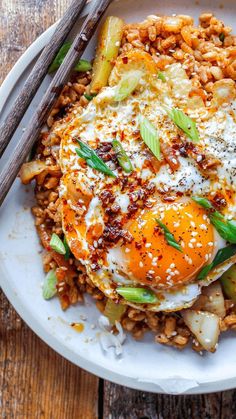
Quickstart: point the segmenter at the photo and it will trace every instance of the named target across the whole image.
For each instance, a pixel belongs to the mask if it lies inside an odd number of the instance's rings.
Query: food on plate
[[[21,181],[26,184],[35,178],[37,206],[32,208],[38,233],[45,251],[43,258],[44,268],[47,273],[44,286],[44,297],[48,299],[58,293],[63,309],[83,299],[85,291],[96,299],[98,308],[109,321],[114,332],[122,327],[139,339],[147,329],[155,332],[155,341],[182,349],[191,342],[194,350],[215,352],[221,331],[236,327],[235,267],[236,259],[236,110],[235,66],[236,40],[229,27],[209,13],[200,15],[200,26],[194,26],[192,17],[186,15],[172,16],[149,15],[143,23],[127,24],[120,18],[108,17],[101,30],[96,53],[91,71],[88,63],[75,71],[47,120],[49,130],[42,132],[33,161],[24,164],[21,170]],[[63,50],[51,67],[56,70],[63,58]]]

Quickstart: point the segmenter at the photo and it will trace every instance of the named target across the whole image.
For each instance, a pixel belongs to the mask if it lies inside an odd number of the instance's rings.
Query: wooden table
[[[155,419],[200,419],[236,418],[236,391],[230,391],[200,396],[166,396],[132,390],[101,380],[71,364],[53,351],[34,334],[18,316],[2,293],[0,299],[0,417],[4,419],[18,418],[75,419],[117,419]],[[0,72],[0,82],[4,79],[11,68],[25,50],[39,35],[59,18],[69,4],[71,0],[0,0],[0,41],[1,49]]]

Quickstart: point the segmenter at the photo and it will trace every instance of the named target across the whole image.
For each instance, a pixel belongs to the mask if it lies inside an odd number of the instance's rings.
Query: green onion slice
[[[164,224],[158,219],[156,219],[156,221],[158,224],[163,230],[165,238],[168,244],[176,249],[181,252],[183,252],[183,251],[180,245],[176,240],[173,235],[170,231],[165,224]]]
[[[222,43],[224,42],[225,37],[224,33],[220,33],[219,38]]]
[[[76,65],[75,64],[74,71],[81,72],[86,72],[91,70],[92,69],[92,65],[91,64],[88,60],[82,59],[80,59]]]
[[[128,97],[135,89],[137,86],[142,74],[142,72],[138,70],[134,71],[131,71],[125,74],[121,79],[118,85],[117,86],[114,98],[115,101],[121,101]]]
[[[46,300],[50,299],[56,294],[57,290],[56,288],[57,280],[55,272],[55,269],[51,269],[47,274],[43,285],[43,289],[42,294],[43,292],[43,298]]]
[[[113,140],[112,143],[113,148],[116,154],[116,156],[120,166],[121,166],[126,173],[131,173],[133,170],[132,164],[121,143],[117,140]]]
[[[67,260],[70,258],[70,254],[71,254],[69,246],[65,235],[63,241],[63,242],[66,252],[64,256],[66,261]]]
[[[55,71],[59,68],[62,63],[72,44],[72,42],[68,41],[66,41],[59,50],[56,56],[50,66],[48,70],[49,74]],[[90,62],[86,60],[83,59],[79,60],[79,61],[74,68],[75,71],[80,72],[84,72],[88,71],[92,69],[92,66]]]
[[[163,72],[159,71],[158,74],[158,79],[163,80],[161,81],[166,82],[166,78]]]
[[[50,244],[51,249],[52,249],[58,253],[64,255],[66,254],[66,250],[62,240],[60,238],[57,234],[53,233],[51,237]]]
[[[180,110],[176,108],[172,108],[171,110],[167,111],[167,112],[169,116],[176,125],[185,132],[185,133],[192,141],[197,142],[200,140],[198,131],[196,125],[196,123],[188,116],[183,112]]]
[[[77,139],[78,142],[80,146],[80,149],[76,148],[75,150],[77,154],[79,157],[84,159],[88,165],[90,167],[99,171],[112,177],[116,177],[116,176],[113,172],[104,162],[95,152],[93,149],[92,149],[87,145],[81,141]]]
[[[114,325],[117,320],[119,322],[122,316],[126,310],[126,306],[122,304],[115,303],[113,300],[109,299],[108,299],[106,303],[104,313],[103,313],[109,320],[110,324]]]
[[[116,290],[118,294],[122,296],[125,300],[136,303],[151,304],[156,303],[158,300],[155,294],[152,290],[144,288],[123,287],[118,287]]]
[[[208,265],[203,268],[200,272],[197,277],[197,279],[201,280],[205,279],[209,272],[216,266],[224,262],[236,254],[236,245],[234,244],[232,244],[228,246],[219,250],[216,255],[213,261]]]
[[[147,118],[140,114],[139,117],[140,131],[141,137],[145,143],[149,148],[157,159],[159,160],[161,159],[160,146],[159,138],[158,133],[154,126]]]
[[[84,93],[84,97],[88,100],[90,101],[98,94],[94,93],[96,94],[88,94]]]
[[[227,220],[219,211],[215,210],[213,206],[209,200],[205,198],[199,197],[194,197],[196,196],[192,197],[193,200],[204,208],[208,210],[209,210],[208,215],[209,218],[212,224],[216,229],[222,238],[229,242],[229,243],[236,244],[236,220]]]

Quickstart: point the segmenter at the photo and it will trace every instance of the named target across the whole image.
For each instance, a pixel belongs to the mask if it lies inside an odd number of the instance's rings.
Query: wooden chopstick
[[[29,153],[33,145],[40,133],[42,126],[46,119],[52,107],[62,90],[63,86],[68,79],[72,71],[74,66],[84,51],[88,43],[95,31],[97,25],[102,15],[110,4],[111,0],[94,0],[94,6],[86,19],[79,33],[76,37],[63,63],[58,70],[47,90],[36,111],[31,119],[27,128],[4,165],[3,169],[0,174],[0,205],[2,204],[11,186],[18,174],[19,170]]]
[[[26,111],[36,92],[43,80],[51,63],[56,55],[63,42],[74,25],[86,3],[86,0],[73,0],[71,4],[58,24],[52,37],[48,44],[47,44],[43,50],[32,71],[26,81],[20,93],[16,99],[6,119],[0,127],[0,158],[9,143],[14,133]]]

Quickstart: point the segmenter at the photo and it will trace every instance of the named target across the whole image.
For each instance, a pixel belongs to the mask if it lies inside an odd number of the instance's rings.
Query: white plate
[[[33,200],[32,185],[25,189],[17,179],[13,187],[0,211],[1,226],[0,237],[0,279],[3,290],[17,311],[26,322],[42,339],[63,356],[79,366],[99,376],[123,385],[147,391],[179,394],[185,392],[189,394],[218,391],[233,388],[236,384],[236,334],[226,333],[221,337],[219,347],[215,354],[206,354],[201,357],[189,349],[180,351],[153,343],[153,337],[150,333],[139,343],[128,337],[124,346],[123,357],[116,358],[112,348],[106,355],[101,349],[96,336],[98,329],[91,329],[91,325],[97,323],[98,312],[93,301],[87,298],[85,305],[78,305],[62,312],[57,298],[48,302],[44,301],[41,294],[41,284],[44,277],[41,260],[40,249],[30,210]],[[229,25],[234,26],[234,15],[236,11],[234,0],[225,1],[223,9],[219,7],[220,2],[210,1],[189,2],[165,0],[162,7],[159,2],[148,0],[120,0],[112,3],[107,13],[121,16],[130,21],[140,20],[152,13],[183,13],[193,15],[196,19],[200,12],[212,10]],[[56,26],[50,28],[30,46],[9,74],[0,91],[0,110],[3,109],[1,119],[6,115],[13,100],[30,70],[36,57],[50,37]],[[17,141],[21,129],[25,126],[50,80],[48,75],[13,139]],[[86,315],[85,331],[80,334],[73,330],[69,324],[80,320],[81,315]],[[93,55],[94,42],[86,52],[85,56],[89,57]]]

